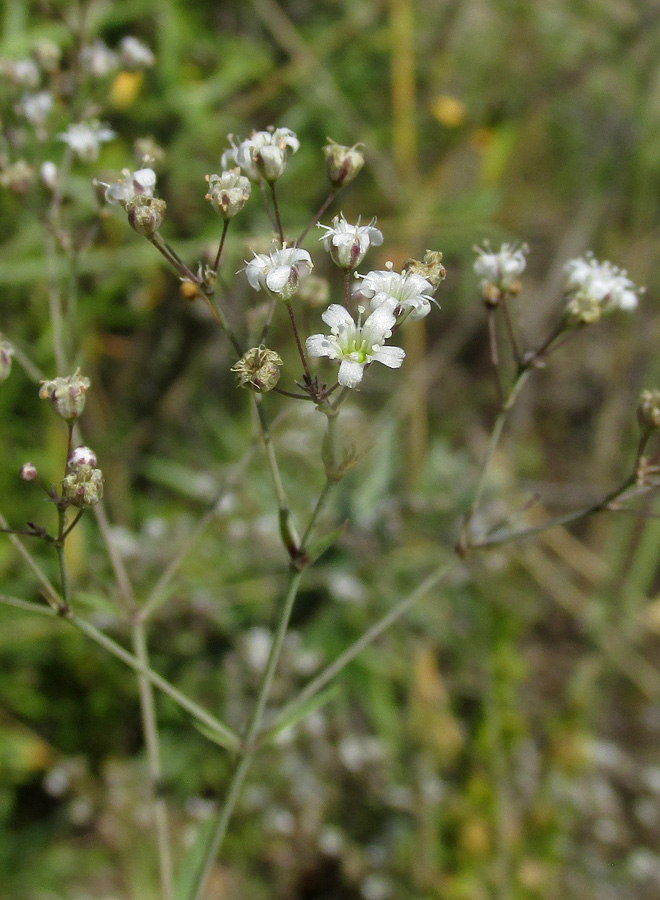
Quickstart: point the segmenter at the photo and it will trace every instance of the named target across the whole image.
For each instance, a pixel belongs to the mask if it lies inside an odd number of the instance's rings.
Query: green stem
[[[242,756],[233,774],[224,803],[213,832],[208,843],[204,859],[196,878],[190,896],[190,900],[201,900],[207,882],[221,848],[244,781],[257,749],[255,741],[259,732],[289,624],[291,614],[302,576],[302,571],[292,574],[287,595],[282,610],[262,680],[257,700],[245,734]]]
[[[300,548],[300,540],[293,522],[290,508],[282,480],[265,412],[262,394],[253,392],[253,396],[258,415],[262,437],[266,451],[270,471],[276,495],[279,510],[280,530],[283,542],[288,555],[292,561],[298,557]]]
[[[162,778],[158,729],[152,686],[144,671],[150,667],[144,624],[136,620],[132,626],[132,639],[134,654],[143,669],[138,674],[138,681],[143,732],[147,754],[154,822],[156,833],[158,852],[161,893],[162,900],[173,900],[174,894],[173,865],[167,811],[165,800],[159,794]]]
[[[275,182],[269,182],[270,187],[276,224],[281,247],[284,247],[284,235],[275,188]]]
[[[308,223],[301,234],[296,241],[294,246],[299,247],[311,228],[320,221],[321,218],[336,196],[338,192],[338,189],[333,189],[318,211]]]
[[[458,561],[454,560],[441,566],[430,575],[414,590],[406,597],[401,600],[352,644],[331,664],[303,688],[301,692],[280,711],[268,732],[276,731],[279,723],[295,716],[297,711],[316,695],[368,646],[372,643],[409,609],[437,585],[458,565]]]
[[[224,221],[222,233],[217,253],[214,262],[213,267],[213,271],[217,273],[219,266],[221,257],[225,242],[230,220],[228,218]]]
[[[308,541],[320,514],[327,500],[331,490],[337,481],[326,478],[326,480],[321,491],[314,509],[307,526],[302,536],[300,548],[301,552],[304,552]]]

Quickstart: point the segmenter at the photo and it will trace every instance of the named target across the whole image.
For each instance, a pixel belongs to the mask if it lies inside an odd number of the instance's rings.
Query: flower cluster
[[[268,182],[274,182],[283,174],[290,153],[295,153],[299,148],[299,141],[294,132],[287,128],[272,128],[266,131],[253,132],[249,138],[236,144],[233,135],[229,135],[230,148],[222,154],[221,163],[224,170],[233,162],[252,181],[258,182],[264,179]]]
[[[361,226],[359,219],[356,225],[349,224],[342,213],[332,219],[332,226],[318,225],[327,232],[320,240],[336,265],[344,270],[353,271],[362,261],[370,246],[380,246],[383,242],[383,234],[375,227],[376,219],[372,219],[368,225]]]
[[[565,269],[567,275],[565,291],[566,296],[565,317],[569,324],[577,325],[594,323],[603,315],[618,309],[628,311],[634,310],[637,306],[640,291],[628,277],[626,271],[615,266],[608,261],[598,262],[590,252],[583,257],[579,257],[566,262]]]
[[[504,296],[517,294],[520,289],[519,278],[526,267],[526,256],[529,248],[525,245],[518,247],[505,242],[497,253],[491,250],[490,246],[487,241],[483,247],[474,247],[477,255],[474,265],[474,272],[482,278],[480,285],[483,297],[486,304],[490,306],[496,306]]]
[[[412,320],[424,318],[431,312],[431,303],[436,302],[432,296],[433,290],[432,284],[419,274],[407,270],[400,274],[393,271],[393,264],[388,261],[386,271],[372,271],[363,276],[357,276],[362,279],[355,292],[369,300],[372,309],[384,307],[390,310],[396,317],[403,316]]]
[[[43,381],[39,393],[40,398],[49,400],[55,412],[67,421],[73,421],[80,417],[84,408],[87,391],[90,385],[90,379],[81,375],[78,368],[73,375]]]
[[[96,455],[89,447],[78,447],[71,452],[67,460],[66,473],[62,483],[62,500],[67,504],[82,509],[89,508],[99,503],[103,496],[103,475],[101,470],[96,467]]]
[[[260,254],[254,253],[254,258],[246,263],[245,270],[248,281],[252,288],[257,291],[264,289],[287,303],[297,292],[300,280],[312,272],[313,266],[310,255],[307,251],[292,247],[273,251],[269,254]]]

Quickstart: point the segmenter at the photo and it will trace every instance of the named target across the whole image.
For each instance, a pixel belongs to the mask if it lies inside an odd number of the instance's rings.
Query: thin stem
[[[523,359],[518,343],[513,325],[507,300],[507,295],[504,293],[501,304],[505,322],[514,357],[518,366],[521,366]]]
[[[158,729],[152,686],[143,670],[138,675],[138,679],[142,725],[147,755],[151,797],[158,850],[161,893],[162,900],[173,900],[174,894],[173,867],[166,802],[159,794],[162,777]],[[149,659],[144,624],[136,620],[132,626],[132,638],[134,654],[144,669],[149,669]]]
[[[294,244],[295,247],[299,247],[302,242],[312,227],[319,222],[325,212],[337,195],[338,191],[337,189],[333,189],[314,216],[310,220]]]
[[[73,530],[81,519],[84,514],[85,510],[81,508],[78,512],[70,524],[67,526],[62,535],[62,541],[64,541]]]
[[[261,192],[264,206],[269,219],[275,231],[277,231],[277,224],[274,217],[268,201],[268,196],[263,180],[259,180],[259,188]]]
[[[295,320],[295,318],[291,303],[286,303],[289,314],[296,343],[301,361],[303,366],[306,382],[311,385],[312,379],[304,351],[300,339]]]
[[[301,553],[305,550],[307,543],[320,514],[327,500],[332,488],[337,482],[334,480],[326,479],[310,519],[301,539]]]
[[[261,333],[259,338],[258,345],[265,344],[267,336],[272,320],[273,315],[278,301],[271,297],[271,304]]]
[[[276,193],[275,182],[271,182],[269,183],[275,216],[276,226],[281,247],[284,247],[284,234],[279,209]]]
[[[491,360],[493,367],[499,403],[502,405],[504,401],[504,395],[500,378],[499,363],[499,357],[497,343],[496,325],[492,309],[489,309],[487,316]]]
[[[345,305],[347,309],[350,304],[351,300],[350,279],[351,275],[351,271],[347,269],[344,273],[344,293]]]
[[[278,387],[273,388],[274,392],[294,399],[310,401],[314,402],[314,398],[307,394],[303,394],[292,392],[282,389]]]
[[[213,266],[214,273],[217,273],[219,266],[221,257],[225,242],[230,220],[226,218],[224,221],[222,233],[218,249]]]
[[[207,882],[221,848],[244,781],[257,749],[255,741],[260,729],[289,624],[291,614],[299,588],[302,572],[297,572],[292,574],[287,595],[285,599],[259,691],[257,700],[245,734],[243,754],[232,776],[227,795],[213,832],[208,843],[204,859],[196,878],[190,896],[190,900],[201,900]]]
[[[260,394],[253,392],[254,401],[257,411],[262,437],[265,447],[270,471],[278,504],[281,536],[286,550],[291,560],[298,559],[300,547],[300,540],[291,516],[291,512],[281,476],[264,408],[263,398]]]
[[[430,575],[414,590],[407,596],[401,600],[372,626],[356,641],[352,644],[332,663],[302,689],[299,694],[280,711],[269,729],[269,734],[276,730],[279,723],[291,717],[315,696],[364,650],[367,646],[375,641],[382,634],[410,608],[443,580],[458,564],[457,559],[441,566]]]

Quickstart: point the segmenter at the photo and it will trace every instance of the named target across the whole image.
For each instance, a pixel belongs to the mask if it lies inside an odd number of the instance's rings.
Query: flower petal
[[[331,329],[354,328],[355,324],[349,312],[342,306],[338,304],[331,304],[322,315],[323,320]]]
[[[361,383],[363,376],[363,368],[364,364],[349,360],[343,360],[340,366],[338,376],[338,382],[343,386],[350,388],[355,388]]]
[[[399,368],[402,364],[406,352],[402,348],[395,346],[379,347],[372,355],[373,360],[378,362],[390,368]]]
[[[309,356],[316,357],[325,357],[336,358],[336,351],[328,337],[320,333],[309,336],[306,340],[306,349]]]

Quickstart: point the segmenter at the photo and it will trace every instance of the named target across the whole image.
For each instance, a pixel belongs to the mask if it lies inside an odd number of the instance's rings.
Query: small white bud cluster
[[[220,175],[214,174],[205,176],[210,188],[205,197],[211,204],[215,211],[225,220],[232,218],[240,212],[249,198],[251,191],[251,185],[248,178],[240,174],[239,167],[225,171]]]
[[[567,326],[578,326],[595,323],[603,316],[617,310],[632,311],[638,306],[638,294],[644,289],[637,288],[624,271],[608,261],[598,262],[590,252],[583,257],[579,257],[566,262],[565,269],[567,276],[565,291],[565,302],[564,318]]]
[[[233,135],[229,135],[230,148],[222,154],[221,163],[225,170],[232,161],[252,181],[259,182],[263,179],[272,184],[284,173],[289,155],[298,151],[300,144],[294,132],[287,128],[275,128],[271,126],[267,131],[252,132],[249,138],[236,144]]]
[[[485,304],[489,307],[496,307],[506,295],[516,295],[520,290],[519,278],[526,267],[526,256],[529,248],[524,243],[520,248],[505,242],[497,253],[492,251],[488,242],[485,242],[484,247],[474,247],[477,257],[474,263],[474,271],[482,279],[480,285]]]
[[[72,421],[78,419],[82,413],[85,403],[85,396],[90,384],[89,378],[81,376],[78,368],[73,375],[43,381],[39,394],[40,398],[49,400],[55,412],[67,421]]]
[[[97,504],[103,498],[103,475],[101,470],[96,467],[96,456],[90,448],[84,446],[76,448],[71,452],[67,461],[67,472],[62,483],[62,500],[66,503],[81,509],[89,508]]]

